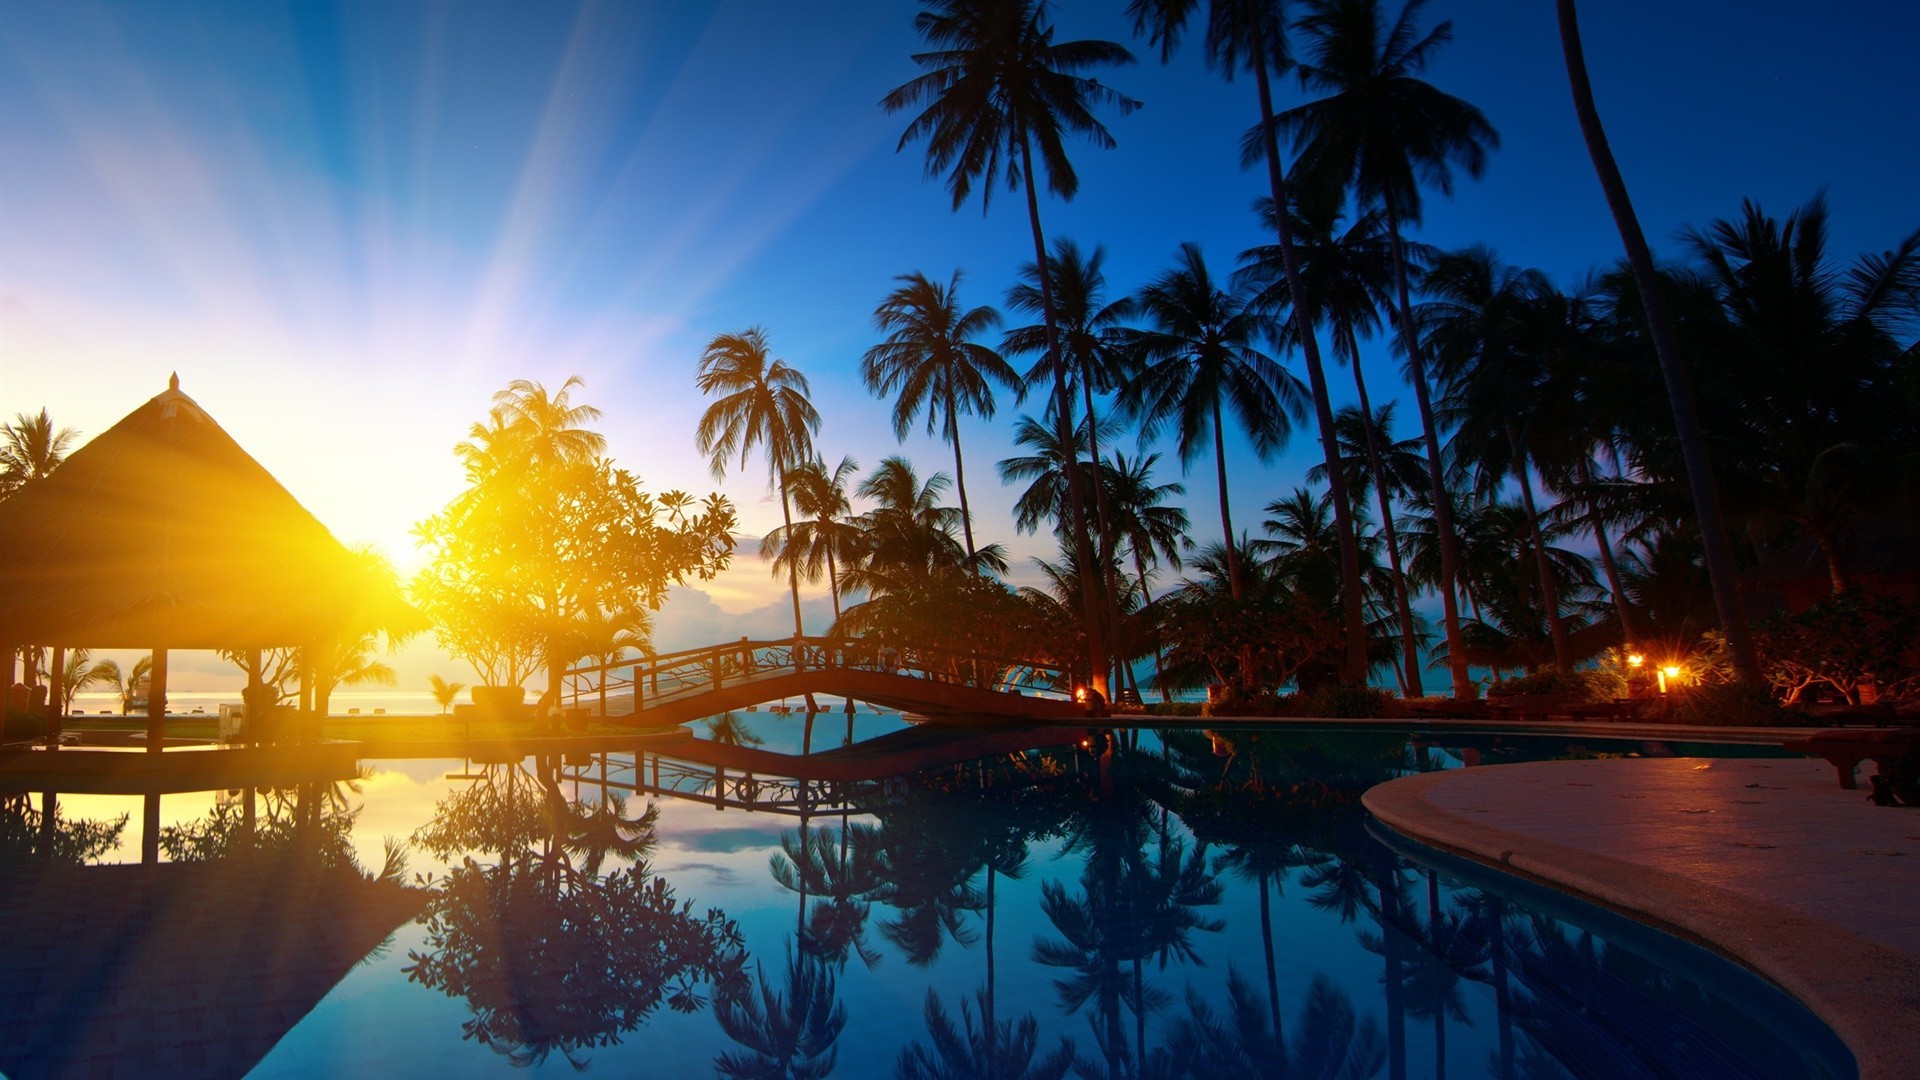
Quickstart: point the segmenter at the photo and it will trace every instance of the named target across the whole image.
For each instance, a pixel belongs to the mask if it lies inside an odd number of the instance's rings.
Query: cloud
[[[703,871],[707,873],[710,881],[716,885],[730,887],[739,883],[739,875],[733,868],[715,863],[684,863],[660,868],[660,872],[663,876],[668,873],[676,874],[688,871]]]

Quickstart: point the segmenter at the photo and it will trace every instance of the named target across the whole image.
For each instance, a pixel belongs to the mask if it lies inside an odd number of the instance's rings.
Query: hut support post
[[[164,644],[153,648],[148,697],[147,751],[151,753],[161,752],[164,745],[164,720],[166,712],[168,666],[168,650]],[[157,801],[153,813],[157,814]]]
[[[40,848],[38,852],[42,857],[49,858],[53,857],[57,836],[58,794],[52,791],[42,792]]]
[[[260,726],[268,722],[266,715],[269,707],[262,707],[260,703],[263,699],[261,678],[262,666],[262,649],[250,648],[246,652],[248,681],[243,696],[242,732],[244,745],[258,747]],[[249,835],[252,823],[252,789],[249,789],[247,803]]]
[[[142,863],[148,865],[157,864],[160,846],[160,796],[157,792],[144,795],[142,843]]]
[[[47,744],[49,749],[59,749],[65,708],[66,646],[55,646],[52,653],[49,695],[47,710],[48,731]]]
[[[301,688],[300,697],[300,729],[302,741],[314,741],[319,737],[320,721],[314,712],[315,702],[315,672],[313,659],[316,654],[316,646],[309,645],[301,648],[298,669]]]

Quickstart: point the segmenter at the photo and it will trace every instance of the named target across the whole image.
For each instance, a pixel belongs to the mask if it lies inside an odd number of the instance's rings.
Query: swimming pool
[[[1853,1062],[1831,1033],[1784,994],[1713,955],[1588,906],[1372,833],[1359,793],[1392,775],[1500,756],[1564,756],[1565,744],[1357,733],[1175,729],[1054,734],[1015,750],[928,766],[883,776],[892,757],[861,745],[841,752],[841,778],[804,780],[703,765],[686,751],[476,761],[368,760],[352,782],[167,795],[159,804],[157,865],[136,866],[147,805],[139,796],[0,796],[0,1070],[9,1075],[489,1075],[513,1070],[613,1075],[1060,1076],[1849,1076]],[[762,714],[740,719],[780,745],[797,724]],[[1589,744],[1579,753],[1636,753],[1638,746]]]

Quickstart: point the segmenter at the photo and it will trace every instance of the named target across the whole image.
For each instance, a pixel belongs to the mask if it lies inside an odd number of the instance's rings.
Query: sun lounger
[[[1836,767],[1842,789],[1856,790],[1855,771],[1864,760],[1875,761],[1878,776],[1892,779],[1898,770],[1920,768],[1920,727],[1897,728],[1863,729],[1823,731],[1804,739],[1783,741],[1782,746],[1788,751],[1825,759]]]

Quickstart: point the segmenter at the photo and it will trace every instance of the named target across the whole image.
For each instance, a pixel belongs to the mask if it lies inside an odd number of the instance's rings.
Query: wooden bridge
[[[896,778],[971,762],[1018,760],[1032,752],[1079,747],[1086,730],[1050,724],[960,728],[947,725],[925,725],[894,732],[855,745],[811,755],[795,755],[692,738],[629,754],[602,752],[559,769],[557,778],[580,787],[598,787],[602,793],[668,797],[724,809],[733,808],[791,816],[859,811],[875,797],[886,798]],[[1071,752],[1062,758],[1073,772],[1095,759]]]
[[[1071,700],[1069,675],[1058,666],[936,649],[894,646],[856,638],[800,637],[769,641],[741,640],[720,645],[569,669],[562,694],[577,706],[598,702],[602,715],[620,718],[615,704],[627,704],[626,718],[639,726],[666,726],[796,696],[831,694],[937,719],[983,717],[1010,720],[1072,720],[1087,717],[1086,707]]]

